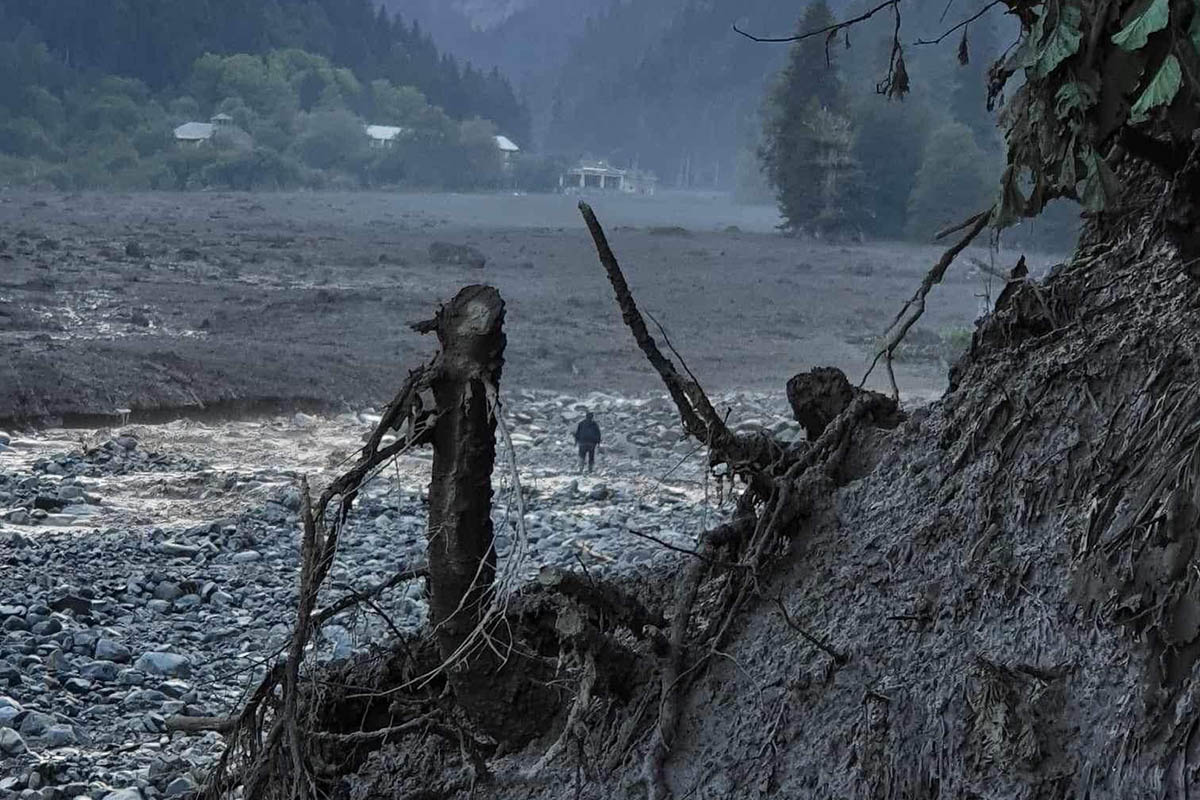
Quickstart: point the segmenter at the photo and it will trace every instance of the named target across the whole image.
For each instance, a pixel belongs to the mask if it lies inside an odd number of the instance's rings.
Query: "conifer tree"
[[[833,60],[835,47],[826,48],[825,37],[812,37],[793,44],[788,61],[767,99],[763,143],[760,153],[769,182],[773,185],[786,229],[820,234],[843,232],[856,228],[855,204],[860,193],[860,173],[852,156],[853,134],[845,114],[845,99]],[[800,32],[817,30],[832,24],[835,20],[825,0],[816,0],[808,9],[799,25]]]

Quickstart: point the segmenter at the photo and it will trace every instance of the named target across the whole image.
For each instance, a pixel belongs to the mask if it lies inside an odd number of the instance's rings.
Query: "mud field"
[[[405,373],[433,348],[407,328],[466,283],[496,284],[508,303],[506,386],[561,391],[639,393],[660,388],[623,327],[573,198],[558,196],[345,194],[42,194],[0,193],[0,420],[102,424],[119,407],[134,410],[132,421],[158,421],[201,409],[236,413],[275,407],[341,410],[387,400]],[[840,365],[850,376],[861,375],[874,341],[938,254],[937,248],[890,243],[840,245],[798,241],[777,234],[774,209],[734,206],[715,198],[664,195],[656,198],[598,198],[593,202],[642,306],[661,323],[697,375],[711,390],[768,389],[779,391],[790,375],[818,364]],[[946,356],[963,341],[986,290],[994,297],[1000,288],[964,260],[951,273],[918,329],[897,375],[906,394],[929,396],[943,388]],[[475,247],[486,264],[433,263],[437,243]],[[1002,268],[1016,257],[1001,251],[994,259]],[[1030,259],[1035,273],[1050,259]],[[984,248],[967,256],[992,258]]]

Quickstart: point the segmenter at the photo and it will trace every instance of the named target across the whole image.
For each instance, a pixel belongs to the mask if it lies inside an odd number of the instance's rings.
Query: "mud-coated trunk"
[[[495,455],[495,420],[489,408],[488,387],[497,387],[500,380],[505,339],[502,329],[505,305],[495,288],[475,285],[464,288],[438,313],[435,330],[443,348],[432,387],[439,415],[434,430],[434,450],[429,498],[428,550],[431,620],[444,659],[453,657],[479,622],[480,614],[488,606],[495,569],[491,507],[491,476]]]

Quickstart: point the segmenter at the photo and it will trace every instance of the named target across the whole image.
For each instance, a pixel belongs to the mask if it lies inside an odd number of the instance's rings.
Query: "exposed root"
[[[658,715],[641,771],[651,800],[664,800],[670,796],[662,774],[678,724],[680,698],[719,648],[748,602],[755,597],[774,559],[788,548],[802,521],[836,485],[854,432],[862,423],[894,426],[903,418],[894,399],[852,387],[837,370],[817,371],[813,380],[794,379],[789,385],[789,399],[811,436],[807,448],[788,447],[767,437],[736,436],[730,432],[693,376],[683,377],[659,349],[648,330],[602,228],[589,205],[580,202],[580,209],[588,226],[625,321],[642,351],[661,377],[677,407],[686,432],[709,447],[711,464],[727,463],[747,481],[748,488],[741,498],[735,520],[707,534],[677,583],[669,635],[661,645]],[[720,601],[693,635],[693,615],[703,584],[712,578],[723,582]],[[983,214],[966,238],[948,254],[914,301],[921,301],[955,255],[980,231],[988,218]],[[841,656],[821,645],[839,661]]]

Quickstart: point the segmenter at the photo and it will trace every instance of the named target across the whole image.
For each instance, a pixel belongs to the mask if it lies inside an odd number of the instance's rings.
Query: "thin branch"
[[[947,269],[961,251],[971,243],[989,222],[993,209],[976,215],[974,222],[963,236],[953,245],[945,251],[939,260],[926,275],[917,291],[906,303],[888,328],[890,334],[884,344],[876,354],[871,364],[858,385],[862,388],[881,358],[885,357],[894,400],[899,401],[899,392],[892,369],[893,354],[896,348],[903,340],[909,330],[921,317],[925,309],[925,300],[933,286],[941,282]]]
[[[735,23],[732,29],[737,33],[755,42],[764,43],[785,43],[802,41],[823,34],[835,33],[844,28],[849,27],[869,19],[877,13],[889,7],[900,5],[898,0],[887,0],[885,2],[855,18],[831,24],[822,28],[786,37],[761,37],[753,35],[740,29]]]
[[[983,16],[994,7],[1003,3],[1003,0],[992,0],[975,14],[961,21],[945,31],[935,39],[929,40],[918,39],[914,44],[917,45],[925,45],[938,44],[954,32],[968,25]]]
[[[780,610],[786,624],[810,643],[817,647],[831,657],[837,664],[844,664],[849,661],[849,657],[839,652],[811,633],[793,621],[780,596],[772,599]]]
[[[331,617],[356,605],[361,602],[365,602],[402,583],[428,576],[428,570],[424,567],[419,567],[402,571],[395,574],[387,580],[368,588],[362,592],[352,591],[331,605],[314,613],[313,618],[314,625],[318,626]]]

